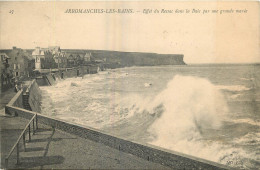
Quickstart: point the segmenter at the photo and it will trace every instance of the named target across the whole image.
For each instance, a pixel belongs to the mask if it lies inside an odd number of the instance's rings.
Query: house
[[[0,89],[2,92],[7,86],[11,85],[11,72],[9,67],[10,67],[9,61],[7,61],[11,58],[5,53],[0,53],[0,70],[1,76],[0,74],[1,78]]]
[[[67,59],[64,51],[61,51],[60,47],[58,46],[49,46],[48,48],[44,48],[36,47],[32,54],[35,60],[35,70],[36,70],[40,71],[44,69],[65,68],[67,67]]]
[[[54,51],[50,51],[48,48],[44,48],[36,47],[34,51],[32,53],[32,57],[34,58],[35,62],[35,70],[39,70],[40,71],[42,69],[46,69],[57,68],[57,65],[54,59],[55,52]]]
[[[61,51],[60,47],[58,46],[49,46],[48,49],[52,54],[54,58],[54,60],[56,64],[57,68],[66,68],[67,62],[66,55],[65,57],[65,52]]]
[[[11,75],[13,78],[15,82],[15,80],[17,81],[27,79],[31,75],[34,68],[34,61],[30,53],[20,48],[13,47],[13,49],[8,51],[7,54],[10,58],[9,62],[10,66]]]
[[[67,59],[67,67],[71,68],[72,67],[76,67],[80,66],[84,64],[84,54],[78,53],[66,53],[65,56]]]
[[[84,54],[76,54],[76,60],[77,66],[83,65],[84,63]]]
[[[2,73],[6,72],[9,66],[9,61],[7,61],[11,58],[5,53],[0,53],[0,58],[1,56],[0,61],[0,67],[1,73]]]
[[[45,51],[40,49],[40,47],[36,47],[34,51],[33,50],[32,55],[35,61],[35,70],[39,70],[43,68],[44,66],[43,60],[45,59]]]
[[[83,58],[84,62],[84,64],[87,64],[92,62],[93,60],[94,62],[94,59],[91,53],[89,52],[87,52]]]
[[[28,77],[32,74],[34,67],[34,61],[31,55],[31,53],[26,50],[19,48],[13,47],[12,49],[4,50],[0,50],[0,54],[1,58],[0,67],[1,73],[0,71],[1,79],[1,90],[11,87],[16,82],[22,81],[28,79],[30,78]]]
[[[53,56],[54,58],[54,60],[57,66],[57,68],[66,68],[67,66],[67,59],[65,55],[65,52],[61,51],[57,51],[59,52],[55,52],[51,53],[55,56]]]
[[[76,60],[73,54],[71,53],[66,53],[65,56],[67,59],[67,67],[71,68],[72,67],[76,66]]]

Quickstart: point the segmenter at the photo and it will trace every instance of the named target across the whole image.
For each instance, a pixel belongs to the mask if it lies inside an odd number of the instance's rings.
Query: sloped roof
[[[11,58],[5,53],[0,52],[0,55],[5,55],[6,57],[7,58]]]
[[[1,53],[5,53],[9,58],[14,59],[16,57],[23,57],[29,60],[32,60],[33,58],[30,53],[31,52],[28,52],[25,50],[18,48],[14,49],[8,50],[0,50]]]
[[[84,56],[84,54],[76,54],[76,56],[80,56],[82,59]]]
[[[65,57],[68,58],[70,57],[71,54],[74,58],[74,54],[70,53],[65,53]]]

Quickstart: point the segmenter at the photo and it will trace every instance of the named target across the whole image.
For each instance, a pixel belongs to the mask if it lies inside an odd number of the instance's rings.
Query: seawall
[[[82,66],[71,68],[64,68],[58,71],[59,70],[50,70],[46,73],[44,73],[40,76],[36,77],[36,81],[40,86],[44,86],[53,85],[57,82],[54,82],[58,79],[62,79],[76,77],[81,77],[87,74],[93,74],[97,73],[98,69],[98,66],[96,65],[88,65],[86,66]]]
[[[37,83],[36,80],[32,80],[34,81],[29,81],[29,83],[23,86],[23,89],[17,92],[15,96],[11,99],[7,105],[8,106],[12,106],[29,110],[34,111],[40,113],[41,111],[41,92]],[[14,116],[16,116],[16,114],[8,112],[8,108],[7,110],[5,106],[5,113]]]
[[[220,164],[202,159],[180,153],[169,150],[151,145],[147,144],[142,144],[137,142],[129,141],[120,137],[106,133],[96,129],[90,127],[77,124],[54,118],[43,115],[34,111],[30,111],[23,108],[22,96],[23,92],[19,91],[9,103],[6,107],[6,114],[16,115],[24,118],[29,119],[34,115],[37,114],[38,123],[44,124],[78,136],[94,141],[119,150],[123,152],[129,153],[143,159],[176,169],[229,169],[231,168]],[[28,87],[27,91],[32,92],[39,95],[41,94],[37,84],[35,81]],[[34,97],[29,98],[29,102],[34,99],[37,100],[41,97],[36,98]],[[34,102],[35,105],[39,104],[39,102]],[[31,106],[31,108],[38,108],[35,106]]]

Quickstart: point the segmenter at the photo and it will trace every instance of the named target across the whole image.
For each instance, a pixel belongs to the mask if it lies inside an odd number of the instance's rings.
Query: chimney
[[[13,50],[17,49],[16,48],[16,46],[13,46]]]

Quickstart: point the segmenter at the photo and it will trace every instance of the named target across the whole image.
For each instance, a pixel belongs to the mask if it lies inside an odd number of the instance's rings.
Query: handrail
[[[26,150],[25,143],[25,134],[28,127],[29,127],[29,132],[28,130],[29,136],[29,141],[31,141],[31,129],[30,125],[32,121],[33,123],[33,134],[35,134],[35,131],[38,127],[37,122],[38,122],[37,119],[37,114],[35,114],[30,120],[27,124],[24,129],[21,133],[19,137],[9,153],[7,157],[6,155],[5,162],[5,167],[8,168],[8,160],[11,155],[16,147],[17,149],[17,164],[19,164],[20,163],[19,158],[19,143],[22,137],[23,137],[23,140],[24,150]],[[35,128],[35,123],[34,118],[36,121],[36,129]]]

